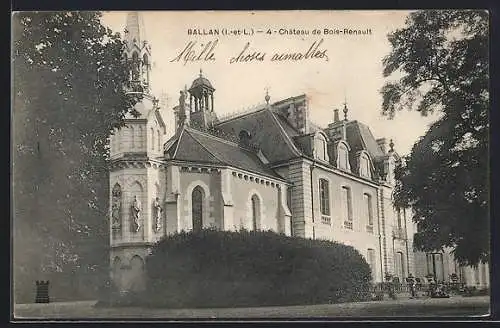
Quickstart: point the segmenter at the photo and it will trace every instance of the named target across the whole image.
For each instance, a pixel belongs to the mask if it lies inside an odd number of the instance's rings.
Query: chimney
[[[387,144],[386,138],[378,138],[380,139],[376,139],[377,144],[383,153],[386,154],[387,152],[387,148],[386,150]]]
[[[340,121],[339,116],[339,111],[338,109],[334,109],[334,122],[338,122]]]

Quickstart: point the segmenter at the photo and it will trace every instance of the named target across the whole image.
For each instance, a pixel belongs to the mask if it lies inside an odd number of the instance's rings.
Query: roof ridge
[[[266,109],[266,107],[259,108],[260,106],[264,106],[264,104],[262,104],[250,109],[250,111],[243,111],[239,113],[238,112],[234,113],[233,117],[230,113],[227,117],[223,117],[216,123],[217,125],[224,124],[233,120],[239,119],[250,115],[258,113]]]
[[[177,140],[177,144],[173,154],[172,157],[175,158],[177,154],[179,148],[180,142],[179,142],[182,136],[184,131],[185,131],[185,128],[182,128],[178,136]]]

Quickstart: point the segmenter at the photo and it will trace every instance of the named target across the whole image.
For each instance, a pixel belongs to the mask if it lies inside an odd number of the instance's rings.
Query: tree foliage
[[[397,183],[394,194],[395,207],[413,207],[418,230],[414,237],[415,247],[423,251],[434,251],[451,246],[455,257],[460,263],[473,265],[489,260],[489,246],[488,142],[489,126],[488,116],[489,102],[488,16],[487,11],[467,10],[427,10],[410,13],[405,26],[388,35],[392,50],[383,61],[385,77],[397,77],[382,88],[383,102],[382,114],[392,118],[400,109],[418,110],[423,116],[439,110],[440,117],[414,146],[410,154],[396,171]]]
[[[43,272],[92,272],[107,261],[105,249],[108,242],[108,185],[107,170],[108,138],[113,128],[123,125],[124,116],[137,99],[127,96],[125,91],[128,81],[128,64],[119,60],[123,50],[123,43],[118,35],[101,25],[99,12],[23,12],[13,15],[13,136],[14,252],[15,284],[20,285],[25,282],[32,284],[32,279],[39,279]]]

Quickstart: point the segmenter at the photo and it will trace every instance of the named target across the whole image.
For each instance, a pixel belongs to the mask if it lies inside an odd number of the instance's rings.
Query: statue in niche
[[[159,232],[161,230],[162,226],[162,214],[163,210],[161,207],[161,205],[158,197],[156,197],[153,203],[154,212],[155,216],[155,224],[154,228],[155,232]]]
[[[140,230],[141,226],[140,217],[140,213],[142,209],[141,203],[137,196],[134,196],[134,200],[132,204],[133,224],[133,229],[136,233],[137,232]]]
[[[112,195],[112,205],[111,209],[112,227],[115,230],[119,230],[121,227],[121,192],[120,188],[115,187],[113,190]]]

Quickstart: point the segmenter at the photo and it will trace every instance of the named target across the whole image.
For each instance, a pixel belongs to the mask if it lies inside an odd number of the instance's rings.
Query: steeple
[[[146,38],[144,23],[142,16],[140,12],[128,12],[126,20],[126,26],[124,31],[125,37],[124,36],[126,47],[123,56],[125,60],[129,61],[131,65],[130,72],[130,78],[132,91],[149,94],[151,87],[150,83],[151,69],[151,47]]]

